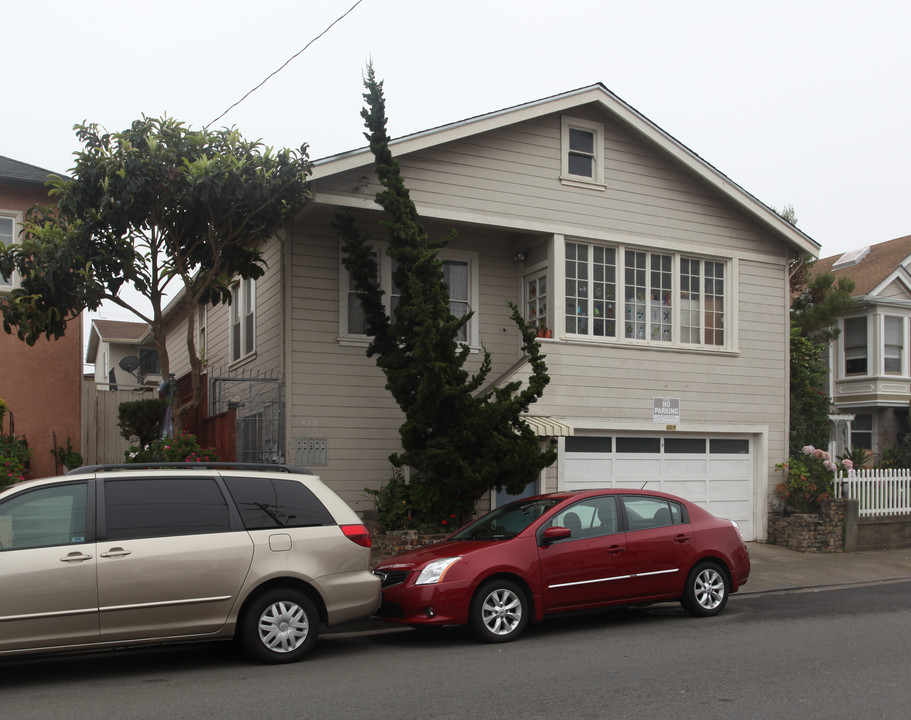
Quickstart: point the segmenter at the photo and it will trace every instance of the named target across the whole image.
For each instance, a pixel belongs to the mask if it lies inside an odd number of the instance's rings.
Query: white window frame
[[[561,121],[561,181],[564,185],[605,190],[604,169],[604,127],[602,123],[572,117],[562,116]],[[570,130],[578,130],[593,134],[593,152],[591,156],[593,164],[593,173],[591,177],[569,173],[571,151],[570,140]]]
[[[464,262],[468,264],[468,295],[469,311],[475,311],[466,328],[467,344],[473,349],[480,348],[479,327],[479,270],[478,253],[445,248],[439,252],[438,258],[442,262]],[[350,275],[342,262],[340,253],[339,286],[339,343],[343,345],[366,345],[370,339],[367,335],[350,331],[348,309],[349,297],[353,292]],[[373,247],[378,265],[378,274],[384,302],[388,303],[392,288],[392,260],[385,252],[387,246],[386,242],[374,242]]]
[[[21,213],[13,211],[7,211],[0,209],[0,219],[9,220],[11,224],[10,244],[17,242],[21,219]],[[14,272],[13,277],[9,278],[0,277],[0,293],[8,292],[18,286],[18,275]],[[0,243],[4,242],[4,237],[0,235]]]
[[[589,342],[602,342],[724,352],[736,350],[736,324],[733,316],[734,308],[736,264],[732,258],[709,257],[663,249],[621,245],[567,237],[563,241],[560,277],[556,278],[554,284],[560,294],[554,298],[555,307],[563,307],[558,321],[564,338]],[[627,298],[628,276],[627,259],[644,253],[645,259],[643,294],[641,300],[641,317],[632,319],[634,323],[641,324],[644,332],[627,335],[628,311],[637,312],[637,301]],[[706,297],[705,266],[707,262],[722,266],[721,311],[713,314],[721,319],[721,328],[715,327],[712,333],[706,333]],[[579,294],[566,298],[570,282],[580,279],[567,277],[567,264],[578,260],[567,257],[566,247],[569,243],[587,247],[586,260],[588,269],[585,279],[587,296]],[[696,309],[686,309],[681,273],[684,260],[699,262],[699,297]],[[605,297],[595,297],[595,285],[603,282],[596,273],[595,248],[614,250],[613,264],[614,278],[605,289]],[[694,312],[698,314],[700,326],[687,326],[698,341],[683,341],[682,324],[685,317],[692,318]],[[585,332],[570,331],[568,321],[572,319],[574,307],[578,309],[574,317],[585,319]],[[720,330],[722,343],[707,342],[706,337]],[[660,288],[651,288],[654,272],[662,274]],[[660,290],[661,302],[652,301],[652,289]],[[606,308],[601,317],[594,311],[599,302]],[[652,266],[654,258],[662,261],[663,267],[660,271]],[[599,319],[604,321],[603,334],[597,332]],[[582,304],[583,313],[578,311],[580,297],[587,302]],[[663,300],[669,291],[670,306]],[[607,304],[612,305],[613,315],[607,312]],[[668,271],[670,275],[670,287],[666,285]],[[582,274],[578,267],[573,270],[578,275]],[[718,298],[717,293],[711,293],[711,299]]]
[[[254,279],[245,279],[241,278],[232,289],[232,301],[229,316],[229,334],[231,363],[235,363],[243,361],[255,355],[256,351],[256,283]]]
[[[849,318],[844,318],[841,322],[841,332],[839,337],[840,359],[839,376],[845,378],[867,377],[871,374],[870,331],[870,325],[868,316],[856,316]],[[848,334],[847,329],[848,323],[854,321],[863,322],[865,337],[863,346],[859,345],[852,345],[851,348],[857,348],[864,347],[864,352],[865,370],[862,372],[848,372]],[[859,355],[852,359],[860,359]]]

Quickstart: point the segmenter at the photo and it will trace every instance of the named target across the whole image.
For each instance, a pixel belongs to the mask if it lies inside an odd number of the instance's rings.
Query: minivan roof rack
[[[120,470],[171,469],[189,469],[193,470],[212,469],[225,469],[248,470],[270,472],[285,472],[293,474],[313,474],[310,470],[293,465],[266,463],[224,462],[150,462],[142,463],[102,464],[84,466],[68,471],[66,475],[73,475]]]

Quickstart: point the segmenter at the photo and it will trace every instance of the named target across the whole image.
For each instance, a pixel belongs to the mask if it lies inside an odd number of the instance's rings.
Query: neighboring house
[[[830,344],[828,360],[830,371],[828,391],[835,407],[833,415],[835,450],[839,455],[849,447],[866,449],[878,454],[895,446],[909,431],[909,404],[911,400],[911,368],[909,364],[909,321],[911,317],[911,236],[906,236],[839,255],[821,259],[812,267],[815,274],[831,272],[837,277],[846,276],[855,281],[854,297],[858,304],[853,311],[838,320],[839,338]]]
[[[94,364],[94,380],[100,390],[134,389],[140,386],[158,386],[162,381],[158,353],[155,347],[150,327],[147,323],[92,319],[85,360],[89,364]]]
[[[477,369],[482,346],[492,353],[493,377],[501,382],[529,377],[506,302],[513,299],[550,339],[542,339],[551,381],[528,420],[543,439],[556,441],[560,457],[528,491],[620,485],[668,490],[738,521],[749,540],[765,538],[768,509],[788,446],[788,260],[818,253],[818,244],[599,84],[401,138],[392,147],[426,229],[438,239],[455,229],[459,238],[440,253],[455,312],[474,312],[463,339],[474,351],[470,369]],[[402,418],[373,359],[366,358],[362,314],[349,282],[332,218],[339,209],[353,213],[374,239],[385,296],[395,302],[380,210],[374,200],[378,186],[369,150],[362,149],[317,161],[312,180],[314,198],[294,224],[263,247],[268,266],[262,278],[236,284],[233,304],[200,310],[208,373],[210,414],[234,408],[238,419],[237,443],[253,457],[310,466],[362,514],[373,510],[364,488],[377,488],[393,474],[387,457],[399,448],[398,430]],[[172,314],[169,350],[176,376],[187,373],[184,323]]]
[[[65,447],[68,439],[76,451],[80,451],[80,385],[82,373],[81,358],[82,344],[81,317],[70,323],[67,334],[58,340],[40,339],[33,347],[13,336],[0,331],[0,396],[8,405],[12,413],[14,433],[25,437],[32,452],[29,475],[37,477],[54,474],[63,469],[56,464],[52,452],[55,447]],[[26,211],[34,205],[49,202],[45,183],[50,171],[0,155],[0,243],[17,242]],[[17,278],[0,276],[0,295],[7,293],[16,286]],[[10,430],[8,420],[0,432],[8,434]]]

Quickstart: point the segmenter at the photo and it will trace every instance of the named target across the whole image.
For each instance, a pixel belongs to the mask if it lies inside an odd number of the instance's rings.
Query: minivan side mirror
[[[571,537],[571,532],[570,528],[559,526],[552,526],[544,531],[542,539],[542,545],[551,543],[555,541],[565,539]]]

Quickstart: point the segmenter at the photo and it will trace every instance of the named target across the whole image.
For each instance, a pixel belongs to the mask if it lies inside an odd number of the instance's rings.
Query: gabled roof
[[[586,87],[408,135],[390,142],[390,146],[395,156],[400,156],[516,123],[590,104],[597,104],[653,143],[766,226],[800,253],[819,257],[819,244],[780,216],[717,169],[645,117],[610,91],[601,83]],[[314,161],[312,180],[372,164],[374,160],[367,147]]]
[[[48,170],[4,156],[0,155],[0,180],[26,184],[44,185],[49,175],[59,174],[52,171]]]
[[[821,259],[815,263],[812,270],[815,275],[831,272],[837,277],[845,276],[855,281],[853,296],[857,297],[871,294],[886,281],[890,279],[898,270],[911,261],[911,235],[909,235],[850,252]]]
[[[86,354],[86,362],[94,364],[100,342],[106,342],[110,344],[133,344],[138,345],[148,338],[150,327],[148,323],[93,319]]]

